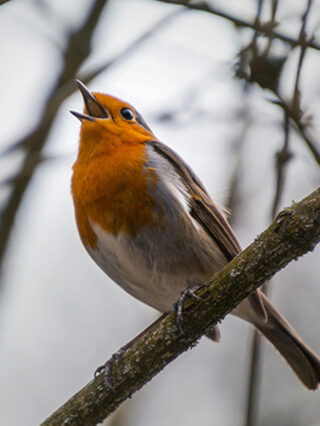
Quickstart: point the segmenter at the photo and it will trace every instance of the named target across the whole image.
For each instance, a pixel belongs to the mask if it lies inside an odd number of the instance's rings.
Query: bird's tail
[[[316,390],[320,384],[320,357],[315,354],[302,340],[296,332],[286,320],[275,308],[267,297],[263,293],[259,292],[260,299],[264,306],[265,310],[265,317],[256,313],[252,307],[252,303],[248,302],[249,299],[242,303],[242,312],[246,311],[244,315],[239,315],[239,312],[235,313],[244,319],[252,323],[273,345],[286,360],[294,372],[305,386],[312,390]]]

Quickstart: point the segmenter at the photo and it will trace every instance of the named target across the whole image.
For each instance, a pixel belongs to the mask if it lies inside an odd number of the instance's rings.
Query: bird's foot
[[[180,332],[183,332],[182,324],[183,318],[182,312],[183,308],[183,304],[185,300],[187,297],[191,297],[195,298],[199,300],[203,299],[197,295],[196,291],[204,285],[202,284],[196,284],[187,288],[186,290],[182,291],[180,296],[178,300],[174,305],[174,311],[176,315],[176,321]]]
[[[113,392],[115,392],[115,390],[111,383],[111,371],[114,361],[120,361],[122,356],[126,350],[127,349],[127,345],[126,345],[113,354],[111,358],[102,365],[97,368],[94,374],[94,378],[102,372],[104,372],[104,380],[105,386],[111,390]]]

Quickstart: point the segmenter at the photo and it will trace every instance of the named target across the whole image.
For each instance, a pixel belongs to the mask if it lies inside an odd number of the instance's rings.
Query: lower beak
[[[96,120],[94,118],[88,115],[75,111],[71,110],[70,113],[72,114],[82,122],[82,120],[85,120],[93,122]]]

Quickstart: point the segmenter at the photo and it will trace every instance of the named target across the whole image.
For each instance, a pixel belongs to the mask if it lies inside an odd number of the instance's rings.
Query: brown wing
[[[225,255],[228,261],[229,261],[242,250],[230,226],[217,206],[212,201],[202,183],[186,163],[171,149],[159,141],[149,141],[148,144],[152,146],[157,153],[167,159],[181,178],[187,189],[190,195],[190,214],[199,222],[220,248]]]
[[[189,193],[190,197],[190,213],[206,231],[220,248],[229,262],[241,251],[241,247],[229,224],[220,210],[213,202],[207,192],[203,184],[186,163],[182,160],[180,156],[164,144],[158,141],[147,141],[148,145],[152,147],[157,153],[167,159],[181,178]],[[262,298],[259,291],[257,291],[250,295],[248,299],[254,311],[265,321],[267,320],[267,314],[263,304]]]

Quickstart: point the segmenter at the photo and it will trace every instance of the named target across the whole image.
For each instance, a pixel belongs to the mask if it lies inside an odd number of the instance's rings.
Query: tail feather
[[[249,318],[251,323],[268,339],[285,359],[294,372],[305,386],[311,390],[315,390],[319,388],[320,382],[320,358],[307,346],[296,332],[286,320],[275,308],[266,296],[262,294],[262,298],[267,315],[267,321],[263,321],[257,316]]]

